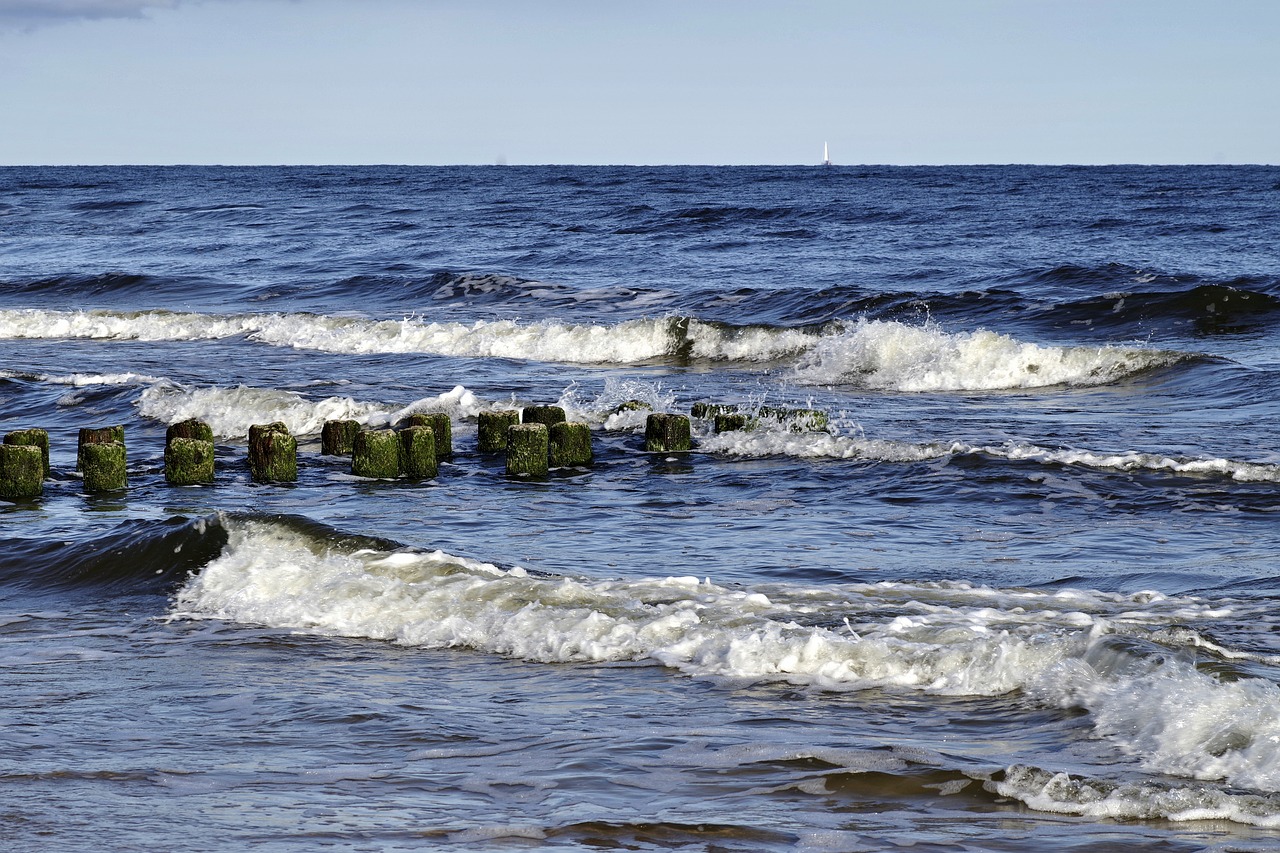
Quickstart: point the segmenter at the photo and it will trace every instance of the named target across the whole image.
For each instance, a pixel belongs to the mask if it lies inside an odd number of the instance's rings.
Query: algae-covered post
[[[119,442],[122,446],[125,442],[124,425],[115,425],[101,428],[83,428],[79,430],[78,438],[77,469],[82,471],[84,466],[84,447],[90,444],[114,442]]]
[[[87,443],[81,447],[83,482],[86,493],[98,493],[124,490],[127,486],[126,461],[126,449],[124,444],[118,441]]]
[[[562,406],[548,405],[546,406],[531,406],[522,409],[521,422],[525,424],[536,423],[544,424],[549,428],[552,424],[566,421],[566,414]]]
[[[42,456],[43,468],[42,478],[48,479],[50,473],[49,452],[49,440],[47,431],[39,428],[31,428],[12,431],[5,435],[3,443],[7,445],[32,446],[39,448]]]
[[[430,413],[425,416],[427,420],[426,426],[430,427],[434,433],[435,458],[440,459],[448,459],[452,457],[452,424],[449,415],[445,413]]]
[[[748,430],[746,429],[754,424],[749,423],[747,416],[739,413],[733,414],[716,414],[714,417],[714,432],[718,434],[723,432]]]
[[[507,447],[507,432],[508,428],[519,423],[520,413],[513,410],[503,410],[501,411],[483,411],[478,413],[477,418],[478,431],[477,450],[482,453],[493,453],[505,451]]]
[[[353,449],[355,436],[360,430],[360,424],[354,420],[327,420],[322,427],[322,454],[333,456],[350,456]]]
[[[166,446],[178,438],[193,439],[212,443],[214,439],[214,434],[210,424],[195,418],[191,418],[168,426],[166,433]]]
[[[590,429],[587,423],[569,422],[560,422],[552,425],[549,430],[549,466],[553,468],[587,466],[592,464],[593,458]]]
[[[635,399],[630,399],[616,406],[611,410],[610,414],[619,414],[623,412],[634,411],[652,411],[653,407],[650,403]]]
[[[417,479],[432,479],[438,475],[438,465],[436,453],[436,432],[429,426],[412,426],[398,431],[401,466],[406,477]]]
[[[543,478],[548,473],[549,453],[549,431],[547,425],[540,423],[526,423],[509,426],[507,437],[507,459],[506,470],[508,475],[524,475]]]
[[[452,457],[452,422],[446,413],[435,413],[416,413],[408,416],[397,424],[397,429],[402,429],[410,427],[428,427],[432,429],[435,435],[435,454],[437,459],[446,459]]]
[[[786,419],[790,431],[795,432],[827,431],[829,423],[828,413],[814,409],[796,409],[788,411]]]
[[[355,438],[352,457],[352,472],[355,476],[382,479],[397,478],[401,472],[401,439],[393,429],[366,430],[359,431]]]
[[[715,404],[703,402],[693,403],[690,412],[692,417],[700,419],[711,419],[722,414],[732,414],[738,412],[738,407],[731,404]]]
[[[362,427],[356,420],[326,420],[321,430],[321,455],[340,456],[351,456],[355,437]]]
[[[248,460],[252,477],[255,481],[263,483],[297,481],[297,442],[283,422],[274,422],[270,424],[250,426]]]
[[[691,450],[692,444],[690,419],[685,415],[665,413],[655,413],[647,416],[644,449],[651,452],[678,452]]]
[[[11,500],[33,498],[42,495],[44,471],[40,448],[34,445],[5,443],[0,445],[0,498]]]
[[[181,486],[214,483],[214,445],[212,441],[195,438],[176,436],[167,442],[164,454],[166,480],[170,485]]]

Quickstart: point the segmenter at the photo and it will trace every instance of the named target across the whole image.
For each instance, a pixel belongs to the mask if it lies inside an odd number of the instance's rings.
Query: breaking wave
[[[222,516],[227,546],[177,592],[170,619],[224,619],[316,634],[388,641],[411,647],[464,648],[539,662],[646,662],[728,685],[775,681],[834,691],[884,688],[953,696],[996,697],[1020,693],[1047,707],[1086,709],[1096,732],[1149,771],[1195,780],[1199,784],[1134,786],[1101,779],[1090,783],[1033,768],[1011,768],[992,786],[1037,808],[1078,813],[1199,819],[1209,815],[1263,825],[1280,823],[1280,686],[1239,672],[1189,625],[1246,619],[1259,604],[1238,600],[1058,589],[1050,591],[993,588],[962,583],[868,583],[815,588],[783,583],[736,587],[692,577],[621,579],[550,576],[433,551],[419,551],[340,535],[303,519]],[[1219,787],[1218,782],[1255,791],[1245,796]],[[1197,667],[1201,658],[1214,662],[1214,672]]]
[[[302,313],[221,315],[174,312],[55,311],[23,309],[0,311],[0,338],[76,338],[155,341],[215,340],[239,336],[273,346],[347,354],[416,353],[459,357],[502,358],[585,364],[634,364],[657,360],[703,360],[754,365],[793,360],[797,382],[822,385],[851,384],[879,390],[914,392],[1036,388],[1060,385],[1100,385],[1197,357],[1188,353],[1119,346],[1079,347],[1041,346],[989,331],[949,333],[934,326],[870,320],[811,327],[738,326],[678,317],[630,320],[616,324],[579,325],[548,321],[521,323],[516,321],[432,322],[416,317],[393,320],[375,320]]]
[[[825,336],[807,351],[796,367],[796,380],[811,385],[855,385],[872,389],[912,392],[978,391],[1040,388],[1061,385],[1087,386],[1109,384],[1152,369],[1166,367],[1197,357],[1188,353],[1120,346],[1043,346],[989,331],[949,333],[931,325],[917,326],[888,321],[862,320],[841,334]]]

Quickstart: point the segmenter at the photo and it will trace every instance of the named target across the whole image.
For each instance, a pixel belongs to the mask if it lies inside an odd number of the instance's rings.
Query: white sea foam
[[[168,381],[164,378],[130,372],[106,374],[80,373],[61,375],[30,373],[8,370],[0,370],[0,378],[12,378],[78,387],[106,385],[153,384]]]
[[[1167,472],[1177,474],[1227,477],[1240,482],[1280,482],[1280,465],[1219,458],[1197,458],[1132,451],[1113,453],[1073,449],[1047,448],[1032,444],[1009,442],[999,445],[979,445],[962,442],[934,442],[918,443],[876,439],[823,432],[795,433],[763,421],[751,431],[732,431],[703,437],[699,445],[702,451],[751,458],[774,456],[787,456],[799,458],[864,459],[872,461],[905,462],[970,454],[1014,461],[1027,461],[1050,465],[1076,466],[1102,470]]]
[[[444,412],[454,419],[472,417],[487,405],[461,385],[437,396],[423,398],[403,407],[357,400],[344,396],[332,396],[316,401],[291,391],[240,386],[232,388],[215,387],[189,388],[173,383],[159,383],[143,390],[137,403],[141,415],[169,424],[194,417],[209,423],[215,435],[226,438],[237,438],[247,436],[250,425],[282,421],[296,435],[318,434],[326,420],[354,420],[364,425],[379,426],[392,423],[408,415],[421,412]]]
[[[1006,770],[1002,780],[985,782],[985,786],[994,793],[1020,801],[1036,810],[1114,820],[1165,819],[1176,821],[1222,820],[1268,828],[1280,828],[1280,800],[1273,795],[1245,793],[1227,790],[1211,785],[1178,785],[1132,782],[1122,783],[1101,779],[1082,778],[1023,765],[1013,765]]]
[[[939,392],[1037,388],[1058,385],[1098,385],[1110,383],[1139,372],[1184,360],[1188,354],[1150,349],[1111,346],[1089,347],[1042,346],[986,330],[948,333],[933,325],[918,326],[889,321],[863,320],[851,325],[843,334],[821,337],[805,354],[796,367],[796,380],[813,385],[854,384],[869,388],[905,392]]]
[[[363,637],[434,648],[461,647],[544,662],[649,661],[692,676],[732,682],[777,680],[837,691],[882,687],[958,696],[996,696],[1016,691],[1049,706],[1086,708],[1097,732],[1153,771],[1273,793],[1280,790],[1280,687],[1258,679],[1227,680],[1196,669],[1191,648],[1155,645],[1152,636],[1170,642],[1169,627],[1185,622],[1259,618],[1245,602],[1139,593],[1125,595],[1083,590],[1003,590],[960,583],[882,583],[813,588],[786,584],[728,587],[690,577],[613,580],[565,577],[547,578],[436,552],[341,551],[277,523],[228,519],[229,546],[177,594],[172,617],[229,619],[327,635]],[[1041,808],[1026,780],[1006,779],[1009,794]],[[1189,806],[1156,805],[1167,818],[1186,819]]]
[[[479,321],[474,323],[429,322],[417,317],[382,321],[305,313],[217,315],[156,310],[140,312],[22,310],[0,310],[0,338],[76,338],[155,341],[212,340],[244,335],[249,339],[271,345],[338,353],[420,353],[464,357],[491,357],[577,363],[634,363],[668,355],[679,342],[670,319],[633,320],[615,325],[575,325],[550,322]]]

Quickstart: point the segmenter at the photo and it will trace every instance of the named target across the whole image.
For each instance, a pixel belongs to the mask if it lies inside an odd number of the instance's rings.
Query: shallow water
[[[0,670],[5,692],[1,828],[22,848],[198,849],[564,849],[885,850],[1269,849],[1280,821],[1280,572],[1280,346],[1280,169],[1267,167],[965,168],[332,168],[2,168],[0,173],[0,430],[47,427],[53,471],[38,501],[0,502]],[[346,459],[320,455],[319,430],[327,418],[383,427],[417,410],[449,413],[456,454],[431,482],[356,479]],[[595,464],[534,481],[506,476],[502,457],[475,453],[478,412],[552,402],[592,428]],[[697,418],[693,453],[644,453],[644,412],[614,412],[629,399],[685,414],[697,402],[822,410],[828,426],[803,432],[764,416],[755,430],[719,433]],[[131,481],[125,493],[85,496],[74,462],[79,427],[124,423]],[[217,483],[170,488],[162,476],[165,426],[190,416],[209,421],[217,436]],[[244,462],[248,426],[279,420],[300,437],[297,484],[255,485]]]

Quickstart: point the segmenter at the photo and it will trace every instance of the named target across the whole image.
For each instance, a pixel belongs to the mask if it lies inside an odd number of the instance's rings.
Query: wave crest
[[[1139,348],[1108,346],[1070,347],[1046,346],[1020,341],[1010,336],[985,330],[948,333],[932,325],[914,326],[891,321],[861,320],[841,334],[820,338],[795,367],[797,380],[812,385],[858,385],[872,389],[911,392],[940,392],[1027,389],[1063,385],[1086,386],[1108,384],[1145,371],[1175,364],[1193,357],[1186,353]]]

